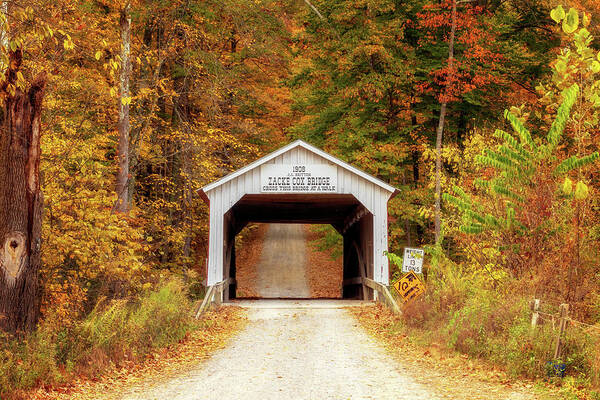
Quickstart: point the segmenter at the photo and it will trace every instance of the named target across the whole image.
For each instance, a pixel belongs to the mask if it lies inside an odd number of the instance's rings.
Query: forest
[[[597,398],[600,380],[600,8],[594,0],[82,0],[6,0],[0,8],[0,101],[1,105],[0,164],[0,398],[19,398],[39,386],[63,384],[82,374],[97,374],[107,365],[144,357],[153,349],[179,341],[195,329],[212,328],[189,321],[186,313],[204,293],[208,239],[208,207],[196,193],[201,187],[296,139],[304,140],[400,189],[389,205],[389,252],[400,255],[405,246],[425,248],[426,295],[404,307],[400,323],[423,340],[447,342],[450,349],[494,362],[515,376],[544,377],[554,335],[547,326],[530,333],[530,300],[539,299],[555,313],[561,303],[570,304],[569,317],[588,328],[570,328],[564,340],[568,379],[560,382],[568,398]],[[321,240],[324,246],[337,240],[331,228]],[[392,280],[402,273],[396,264]]]

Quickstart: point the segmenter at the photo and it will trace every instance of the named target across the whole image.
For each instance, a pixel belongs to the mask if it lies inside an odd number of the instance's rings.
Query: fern
[[[514,161],[518,162],[528,167],[531,167],[531,163],[530,159],[525,157],[525,156],[512,149],[508,146],[505,144],[501,146],[500,147],[500,152]]]
[[[521,196],[515,193],[503,185],[499,184],[493,184],[492,188],[494,192],[500,195],[503,195],[507,197],[518,201],[522,203],[524,200]]]
[[[511,230],[522,235],[528,234],[528,229],[517,217],[517,212],[527,200],[518,192],[525,188],[534,188],[536,184],[534,178],[538,164],[553,160],[552,154],[555,150],[562,137],[572,109],[576,102],[580,91],[579,86],[575,84],[563,91],[563,101],[557,110],[557,114],[546,136],[547,144],[538,147],[533,140],[530,132],[524,125],[520,119],[509,111],[505,111],[504,115],[513,127],[514,134],[498,129],[493,134],[503,142],[496,151],[485,149],[482,154],[475,157],[475,161],[481,165],[492,167],[497,171],[491,179],[474,179],[475,187],[485,190],[488,196],[501,198],[504,210],[502,215],[484,212],[482,206],[476,203],[460,188],[454,187],[455,196],[445,194],[444,199],[456,207],[462,215],[461,231],[470,234],[478,234],[486,230]],[[582,157],[573,156],[560,163],[554,170],[555,176],[565,174],[572,170],[589,165],[600,159],[600,154],[596,152]]]
[[[504,131],[498,129],[494,132],[494,136],[501,139],[505,142],[505,146],[507,145],[511,147],[524,159],[529,160],[533,158],[531,153],[524,148],[512,135]]]
[[[561,175],[567,173],[572,170],[586,166],[600,159],[600,156],[598,152],[595,152],[589,155],[579,158],[575,156],[566,159],[557,166],[554,171],[554,175]]]
[[[535,149],[536,147],[534,142],[529,131],[517,117],[509,111],[505,110],[504,116],[511,124],[516,133],[518,133],[521,139],[521,143],[529,145],[531,149]]]
[[[474,183],[475,187],[482,189],[489,190],[491,186],[491,182],[487,180],[479,178],[474,179]]]
[[[550,150],[552,150],[556,147],[562,136],[567,122],[568,122],[571,110],[576,101],[579,91],[579,86],[574,83],[571,87],[563,91],[564,100],[557,110],[557,115],[547,135],[547,140],[550,145]]]
[[[475,157],[476,162],[482,165],[490,166],[496,169],[504,171],[509,171],[518,174],[519,170],[518,166],[511,160],[505,157],[493,152],[489,150],[486,150],[486,155],[479,155]]]
[[[465,215],[466,215],[472,219],[482,224],[484,224],[486,223],[486,219],[478,213],[471,210],[464,210]]]
[[[474,224],[472,225],[464,225],[459,228],[463,233],[472,234],[478,234],[484,231],[484,225]]]

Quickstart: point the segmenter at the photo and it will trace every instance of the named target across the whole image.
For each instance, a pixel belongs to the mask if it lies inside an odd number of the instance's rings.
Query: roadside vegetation
[[[565,398],[582,399],[600,399],[600,322],[599,295],[597,193],[593,190],[598,178],[597,130],[600,113],[600,52],[590,47],[594,40],[588,29],[590,22],[588,14],[556,7],[550,16],[563,30],[563,47],[551,65],[553,76],[538,87],[538,100],[505,110],[506,123],[498,129],[475,132],[465,145],[463,161],[456,174],[448,177],[453,184],[444,195],[448,211],[444,219],[445,235],[436,245],[426,246],[430,262],[424,277],[428,287],[426,295],[404,305],[402,317],[387,326],[391,331],[404,332],[426,344],[439,343],[447,348],[500,365],[511,375],[549,380],[559,385]],[[570,312],[561,341],[560,354],[556,357],[555,350],[559,329],[558,308],[561,303],[569,304]],[[540,298],[544,307],[537,326],[532,326],[532,301]],[[401,266],[396,266],[395,276],[401,276]]]
[[[196,349],[199,354],[221,344],[237,326],[237,318],[227,321],[231,316],[229,310],[224,310],[205,319],[196,320],[192,318],[192,305],[187,288],[178,280],[171,280],[157,284],[156,289],[144,291],[137,297],[111,300],[105,299],[98,302],[92,311],[80,319],[55,312],[48,314],[35,332],[18,337],[2,336],[0,343],[0,398],[5,399],[29,398],[35,388],[67,386],[78,378],[99,379],[121,369],[132,369],[139,364],[143,364],[147,357],[157,351],[200,335],[203,341]]]
[[[547,361],[565,363],[567,378],[551,377],[576,397],[580,386],[590,394],[600,386],[597,329],[600,322],[600,93],[600,2],[591,0],[533,0],[473,1],[443,0],[230,0],[114,1],[33,0],[4,2],[0,10],[0,329],[0,391],[2,398],[40,385],[60,385],[80,373],[96,376],[108,365],[122,365],[205,329],[187,318],[192,303],[202,295],[208,246],[209,208],[196,190],[294,139],[302,139],[401,189],[389,203],[389,251],[401,254],[404,246],[427,248],[426,296],[406,306],[400,325],[422,338],[499,364],[515,375],[545,378]],[[569,303],[571,319],[588,325],[567,326],[562,359],[553,361],[551,320],[531,331],[529,301],[540,298],[547,313],[555,313],[560,304]],[[319,251],[339,247],[339,238],[328,227],[315,246]],[[328,287],[315,294],[326,296],[340,288]]]

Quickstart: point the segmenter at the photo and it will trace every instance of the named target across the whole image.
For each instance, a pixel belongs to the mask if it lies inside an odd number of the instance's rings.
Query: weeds
[[[554,380],[560,383],[547,369],[547,363],[556,361],[565,364],[568,377],[563,386],[564,393],[576,393],[567,387],[588,388],[591,397],[581,398],[594,398],[594,392],[589,388],[598,386],[600,338],[576,328],[568,328],[563,341],[562,360],[553,360],[553,351],[557,333],[550,322],[542,323],[533,330],[531,326],[531,312],[528,305],[529,298],[507,288],[514,286],[505,281],[501,287],[494,287],[482,276],[470,275],[455,265],[456,270],[451,273],[430,274],[427,293],[424,297],[404,305],[402,319],[405,332],[412,336],[418,336],[430,342],[445,343],[448,348],[471,356],[488,360],[504,368],[511,376]]]
[[[23,339],[18,340],[6,336],[0,337],[0,398],[4,398],[17,391],[29,389],[40,385],[61,383],[74,373],[98,374],[110,365],[118,365],[124,361],[140,359],[150,352],[154,348],[166,346],[182,339],[194,328],[193,323],[189,316],[190,304],[182,284],[178,281],[170,281],[160,285],[158,289],[145,292],[138,299],[100,301],[88,316],[81,320],[66,325],[51,314],[41,323],[36,332]]]

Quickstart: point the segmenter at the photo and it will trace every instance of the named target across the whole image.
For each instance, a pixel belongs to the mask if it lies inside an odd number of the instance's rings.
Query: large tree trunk
[[[9,332],[26,331],[34,329],[39,316],[40,304],[40,286],[38,280],[38,274],[41,262],[40,252],[41,244],[41,228],[43,199],[39,181],[40,137],[42,101],[46,82],[46,74],[40,74],[25,93],[19,89],[11,95],[7,85],[16,83],[16,75],[22,63],[22,53],[19,49],[10,53],[10,66],[6,73],[6,79],[0,91],[4,96],[4,102],[0,136],[0,306],[0,328]]]
[[[117,174],[116,183],[116,187],[117,199],[114,208],[115,212],[128,213],[130,207],[129,184],[129,149],[130,129],[129,110],[130,92],[129,88],[131,71],[130,48],[131,50],[131,19],[129,13],[129,2],[121,12],[120,21],[121,36],[122,44],[121,59],[122,65],[120,77],[120,87],[119,118],[118,125],[119,139],[117,152],[119,169]]]
[[[436,158],[435,181],[435,243],[439,241],[441,229],[441,155],[443,132],[447,107],[447,101],[445,98],[446,94],[444,94],[444,98],[441,105],[439,122],[436,134]],[[449,51],[448,59],[449,69],[449,73],[453,73],[454,53],[454,45],[456,26],[457,0],[453,0],[452,7],[451,34],[450,32]]]

